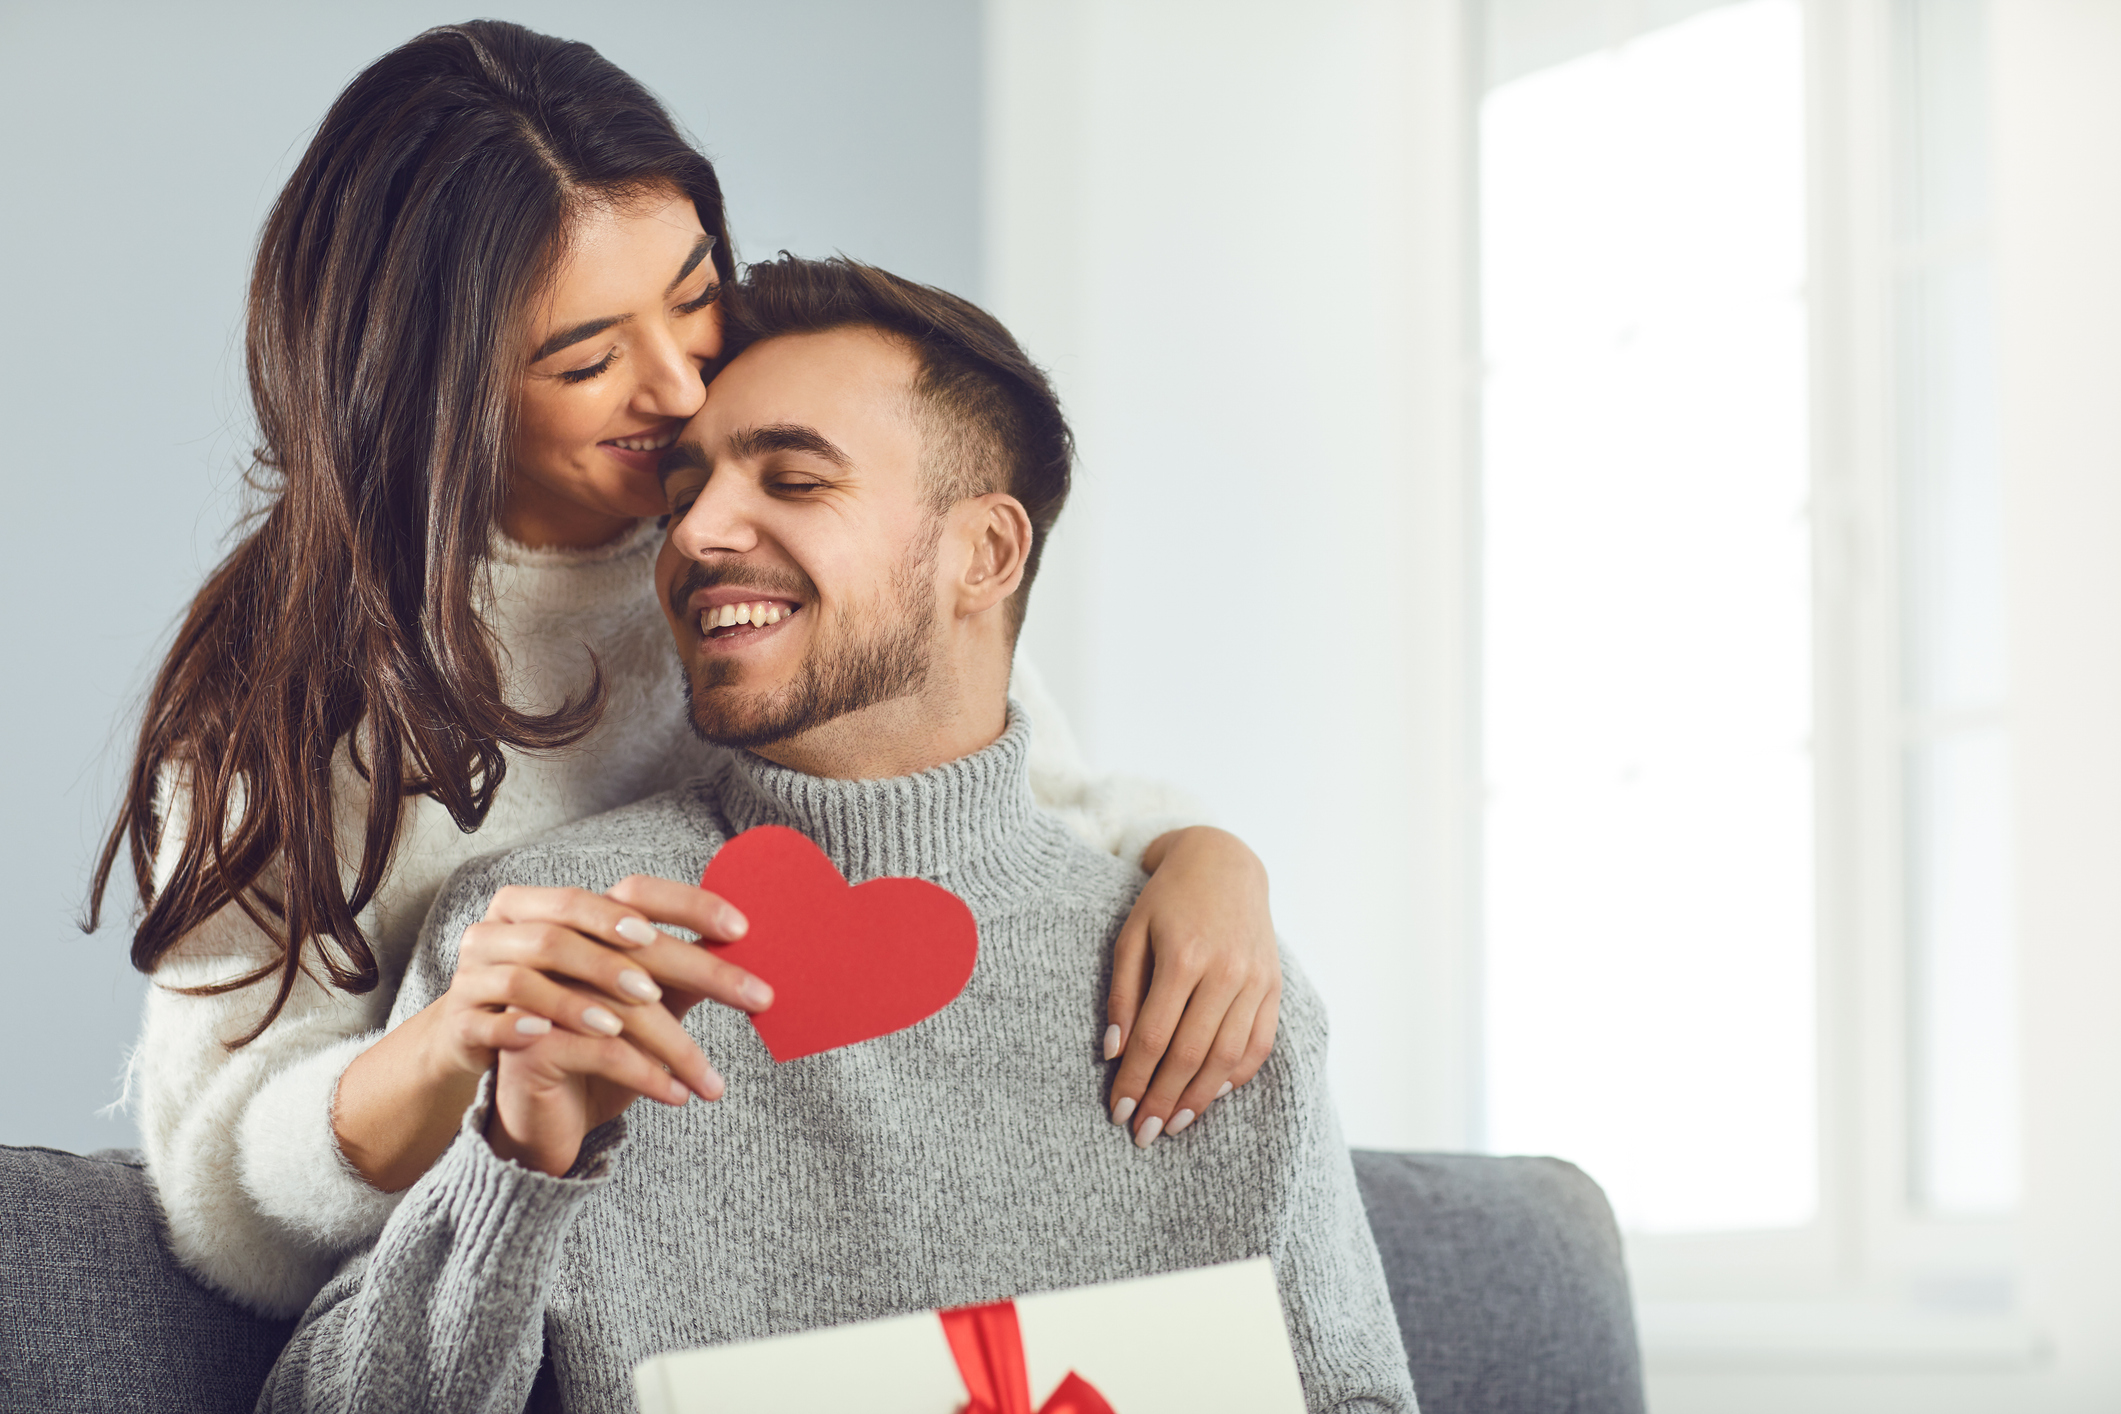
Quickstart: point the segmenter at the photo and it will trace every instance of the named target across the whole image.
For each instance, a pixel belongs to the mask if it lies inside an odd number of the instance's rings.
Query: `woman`
[[[132,958],[155,978],[132,1068],[144,1142],[178,1255],[208,1283],[268,1313],[303,1308],[342,1251],[377,1231],[395,1199],[439,1154],[495,1052],[553,1024],[597,1032],[616,1024],[593,990],[638,1002],[656,983],[613,961],[664,918],[643,907],[591,957],[549,955],[532,929],[497,929],[439,1002],[377,1039],[429,899],[458,862],[673,785],[701,767],[648,572],[659,541],[655,453],[703,401],[701,370],[720,345],[716,294],[734,270],[716,175],[642,88],[587,47],[484,21],[431,31],[375,63],[337,100],[267,220],[249,296],[248,365],[269,497],[254,527],[197,596],[151,693],[125,800],[96,875],[99,898],[121,847],[128,847],[143,911]],[[1043,728],[1034,787],[1102,843],[1153,872],[1118,943],[1105,1056],[1125,1054],[1112,1090],[1114,1120],[1179,1128],[1259,1067],[1273,1036],[1279,976],[1259,863],[1231,836],[1158,818],[1155,792],[1086,780],[1053,710],[1026,669],[1014,689]],[[719,1090],[706,1059],[674,1025],[627,1036],[706,1099]],[[717,1001],[758,1010],[744,975],[728,968]],[[728,939],[743,927],[732,909],[701,931]]]

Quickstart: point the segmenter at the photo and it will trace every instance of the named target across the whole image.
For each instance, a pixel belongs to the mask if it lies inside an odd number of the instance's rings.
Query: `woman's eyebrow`
[[[666,288],[666,295],[673,292],[698,266],[712,248],[715,240],[711,235],[703,235],[696,243],[675,277]]]
[[[621,315],[587,321],[554,334],[541,345],[534,354],[531,362],[536,363],[570,346],[605,330],[630,320],[633,315]]]
[[[572,345],[631,319],[630,314],[587,321],[556,333],[539,346],[530,362],[536,363]],[[666,294],[675,290],[698,266],[714,246],[714,237],[703,235],[695,244],[676,276],[666,288]]]

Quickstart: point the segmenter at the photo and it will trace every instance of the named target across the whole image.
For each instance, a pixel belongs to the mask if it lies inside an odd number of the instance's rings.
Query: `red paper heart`
[[[739,908],[751,925],[742,940],[714,946],[716,953],[767,981],[775,989],[775,1003],[751,1021],[778,1063],[875,1038],[910,1027],[941,1010],[959,995],[971,976],[978,949],[978,927],[967,905],[952,892],[925,880],[886,876],[851,887],[829,858],[809,839],[791,828],[767,825],[743,832],[720,848],[703,875],[702,886]]]

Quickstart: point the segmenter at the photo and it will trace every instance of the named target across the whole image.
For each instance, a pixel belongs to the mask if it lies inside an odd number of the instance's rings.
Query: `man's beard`
[[[729,747],[754,748],[782,742],[850,713],[917,693],[926,683],[931,666],[935,591],[932,572],[936,537],[928,537],[895,572],[889,596],[842,613],[840,633],[822,621],[812,633],[810,649],[792,681],[773,691],[742,691],[731,686],[741,676],[741,665],[726,659],[707,659],[686,673],[689,723],[700,738]],[[812,582],[798,573],[763,576],[738,564],[712,567],[695,563],[671,595],[681,603],[697,590],[728,582],[787,594],[804,605],[804,612],[823,613]],[[872,631],[861,637],[843,627],[850,622],[867,623]]]

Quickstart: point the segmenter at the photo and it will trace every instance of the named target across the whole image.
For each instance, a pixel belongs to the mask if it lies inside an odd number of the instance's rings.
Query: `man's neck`
[[[793,770],[827,779],[864,780],[915,775],[977,753],[999,740],[1007,725],[1007,679],[976,695],[965,693],[957,682],[936,681],[932,675],[929,683],[913,694],[850,713],[789,739],[754,749],[759,756]]]

